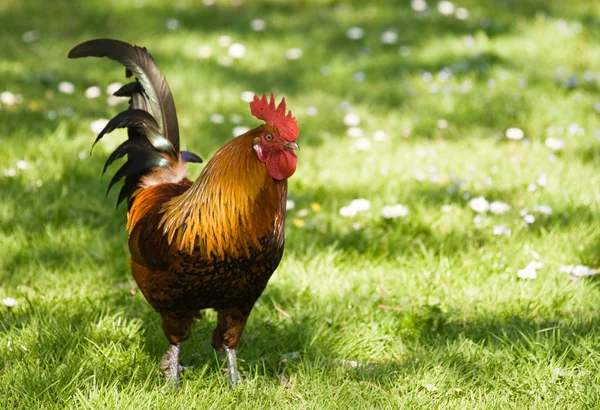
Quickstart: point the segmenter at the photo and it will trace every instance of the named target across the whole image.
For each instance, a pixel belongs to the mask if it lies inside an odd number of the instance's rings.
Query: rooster
[[[209,307],[217,311],[217,323],[212,335],[212,344],[215,349],[226,352],[230,384],[234,386],[240,383],[236,360],[236,349],[251,310],[279,264],[284,250],[284,229],[288,179],[296,170],[298,126],[291,112],[286,112],[285,98],[276,106],[274,96],[255,96],[250,105],[251,114],[265,123],[229,141],[217,151],[194,182],[186,179],[188,162],[203,162],[200,157],[190,152],[180,151],[177,115],[170,88],[147,49],[116,40],[96,39],[79,44],[68,53],[69,58],[92,57],[108,57],[125,65],[127,77],[135,76],[135,80],[116,91],[114,95],[130,97],[129,108],[115,116],[98,135],[94,145],[106,134],[118,128],[127,128],[128,138],[109,156],[103,172],[116,160],[127,155],[127,160],[110,181],[108,189],[124,178],[116,206],[127,198],[130,260],[131,272],[144,297],[162,317],[162,328],[170,346],[160,365],[168,380],[178,382],[182,368],[179,363],[180,344],[188,338],[193,323],[200,318],[200,311]]]

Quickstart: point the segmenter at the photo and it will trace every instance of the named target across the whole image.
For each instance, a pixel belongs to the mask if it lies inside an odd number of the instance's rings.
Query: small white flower
[[[358,40],[364,37],[364,29],[363,29],[359,27],[350,27],[346,32],[346,37],[351,40]]]
[[[522,129],[514,127],[507,129],[505,134],[508,139],[515,140],[520,140],[524,138],[524,133]]]
[[[386,219],[392,219],[409,215],[409,210],[405,206],[400,204],[395,204],[397,205],[392,205],[384,206],[381,211],[382,216]]]
[[[110,84],[109,84],[106,89],[107,94],[112,95],[117,91],[123,86],[123,84],[119,82],[114,82]]]
[[[584,129],[579,126],[579,125],[575,123],[571,123],[568,127],[568,133],[572,135],[576,135],[583,136],[585,133]]]
[[[352,107],[352,105],[349,101],[345,100],[339,104],[339,108],[344,111],[348,112],[351,111]]]
[[[372,137],[374,141],[380,142],[385,140],[387,137],[386,133],[382,130],[376,130]]]
[[[241,115],[237,114],[232,114],[230,117],[230,121],[235,124],[239,124],[241,123],[243,119]]]
[[[413,10],[418,12],[422,12],[426,10],[428,6],[425,0],[412,0],[411,2],[411,6]]]
[[[364,134],[362,128],[358,127],[351,127],[347,129],[347,135],[352,138],[362,138]]]
[[[231,44],[228,50],[228,53],[232,58],[241,59],[245,56],[246,52],[246,49],[244,45],[240,43],[234,43],[232,44]]]
[[[592,72],[588,70],[586,71],[585,71],[583,75],[584,81],[588,82],[592,82],[595,81],[595,74]]]
[[[300,218],[303,218],[309,215],[310,211],[308,209],[304,208],[299,210],[298,210],[296,215]]]
[[[460,20],[464,20],[468,19],[469,15],[469,13],[467,9],[461,7],[461,8],[456,9],[455,14],[456,18]]]
[[[366,76],[363,71],[359,71],[354,73],[353,77],[355,81],[361,83],[365,81],[366,77]]]
[[[413,175],[416,180],[419,181],[423,181],[427,178],[427,174],[424,171],[420,170],[415,170]]]
[[[236,137],[245,133],[250,130],[250,128],[245,126],[236,126],[232,131],[234,137]]]
[[[448,16],[453,14],[455,10],[455,7],[453,3],[449,1],[442,1],[438,3],[437,8],[439,13],[443,15]]]
[[[17,301],[13,298],[8,297],[3,299],[2,302],[7,308],[12,308],[17,306]]]
[[[38,39],[39,35],[39,32],[36,30],[30,30],[32,31],[27,31],[23,33],[21,38],[23,42],[28,43],[32,42]]]
[[[207,45],[204,45],[199,47],[197,53],[198,57],[202,59],[206,59],[210,57],[212,54],[212,47],[211,47]]]
[[[88,154],[88,152],[86,151],[80,151],[78,154],[78,158],[81,160],[83,160],[87,158]]]
[[[241,93],[241,100],[248,103],[253,101],[254,97],[255,94],[251,91],[245,91]]]
[[[510,211],[511,209],[510,205],[501,201],[493,201],[490,205],[489,209],[491,213],[499,215]]]
[[[441,212],[444,213],[448,213],[452,212],[452,206],[447,204],[446,204],[441,207]]]
[[[362,198],[358,198],[360,199],[355,199],[350,202],[350,207],[354,208],[355,209],[359,212],[363,212],[369,210],[371,206],[370,201],[366,199]]]
[[[7,177],[14,177],[17,175],[17,171],[13,168],[3,169],[3,175]]]
[[[448,128],[448,121],[444,119],[440,119],[437,121],[437,125],[439,129],[444,129]]]
[[[481,224],[482,220],[481,216],[478,215],[473,218],[473,222],[476,226],[477,225]]]
[[[528,185],[527,190],[530,192],[535,192],[537,189],[537,185],[534,183]]]
[[[172,31],[177,30],[179,27],[179,21],[175,18],[169,18],[168,20],[167,18],[166,24],[165,22],[167,28]]]
[[[381,38],[380,38],[382,43],[387,44],[392,44],[396,43],[398,39],[398,35],[396,31],[390,30],[386,30],[386,31],[382,33]]]
[[[29,164],[24,160],[18,160],[16,164],[17,168],[18,168],[22,170],[29,168]]]
[[[577,277],[585,277],[595,275],[599,272],[597,270],[583,265],[562,265],[559,270],[561,273],[565,273]]]
[[[439,73],[438,71],[437,77],[439,81],[444,82],[448,81],[452,75],[452,69],[448,67],[444,67]]]
[[[350,206],[345,206],[341,208],[340,208],[339,212],[341,216],[346,217],[354,217],[357,213],[358,211],[352,207]]]
[[[293,48],[287,49],[285,54],[287,59],[290,60],[296,60],[301,58],[303,54],[303,52],[301,48],[294,47],[296,48]]]
[[[425,82],[429,82],[433,80],[433,76],[430,72],[426,71],[421,74],[421,76],[423,81]]]
[[[266,24],[264,20],[260,19],[255,19],[251,21],[251,29],[254,31],[264,31],[266,27]]]
[[[546,215],[551,215],[553,211],[551,207],[546,205],[536,205],[535,207],[534,205],[533,211],[536,212]]]
[[[233,58],[229,56],[220,56],[217,60],[218,64],[224,67],[228,67],[232,65],[233,63]]]
[[[223,115],[218,113],[215,113],[210,116],[210,120],[212,123],[219,124],[223,124],[225,119]]]
[[[97,86],[91,86],[85,90],[85,94],[86,98],[91,99],[98,98],[101,94],[101,89]]]
[[[471,209],[478,213],[483,213],[488,212],[490,204],[484,197],[480,196],[475,198],[474,198],[469,201],[469,205]]]
[[[535,222],[535,218],[534,216],[530,214],[526,214],[523,218],[524,222],[529,225],[529,224],[533,224]]]
[[[547,177],[546,173],[541,173],[543,174],[540,174],[536,181],[538,186],[545,187],[547,184]]]
[[[17,98],[12,92],[8,91],[5,91],[0,94],[0,102],[8,106],[12,106],[13,105],[17,102]]]
[[[358,126],[360,123],[360,117],[352,112],[348,112],[344,117],[343,121],[346,126]]]
[[[402,57],[406,57],[410,55],[411,54],[411,50],[410,47],[406,46],[403,46],[399,48],[399,53]]]
[[[231,36],[227,35],[220,35],[218,39],[218,45],[222,47],[227,47],[232,43],[232,39]]]
[[[286,210],[293,210],[295,207],[295,202],[293,200],[289,199],[287,199],[286,202]]]
[[[507,228],[503,225],[497,225],[493,227],[493,235],[500,236],[500,235],[504,235],[509,236],[511,233],[511,229],[509,228]]]
[[[94,134],[98,134],[105,128],[109,121],[110,120],[104,119],[98,119],[93,121],[90,125],[90,128]]]
[[[71,82],[65,81],[63,81],[59,83],[58,88],[59,92],[66,94],[72,94],[75,90],[75,86]]]
[[[537,276],[537,269],[540,269],[544,267],[543,263],[534,261],[531,261],[525,268],[521,269],[517,272],[517,276],[522,279],[535,279]]]
[[[308,106],[306,109],[306,114],[310,116],[316,116],[318,113],[318,109],[314,106]]]
[[[367,151],[371,149],[371,141],[367,138],[362,137],[364,138],[358,138],[356,141],[355,146],[358,151]]]
[[[545,145],[549,148],[554,151],[558,151],[563,149],[565,146],[565,141],[561,139],[557,138],[550,137],[545,140]]]

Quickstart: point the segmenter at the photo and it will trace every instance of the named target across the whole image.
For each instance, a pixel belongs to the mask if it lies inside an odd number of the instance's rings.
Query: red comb
[[[250,104],[251,113],[257,118],[265,121],[268,125],[276,127],[282,137],[289,141],[295,141],[298,136],[298,125],[290,110],[286,116],[286,105],[284,97],[276,108],[273,92],[271,96],[270,103],[267,99],[267,95],[263,94],[262,99],[255,95],[253,100]]]

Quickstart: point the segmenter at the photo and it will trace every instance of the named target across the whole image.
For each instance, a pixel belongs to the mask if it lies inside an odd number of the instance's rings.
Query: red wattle
[[[267,159],[266,164],[268,170],[272,177],[277,180],[281,180],[286,179],[292,176],[296,170],[297,160],[295,153],[291,150],[283,150],[283,151],[271,153]]]

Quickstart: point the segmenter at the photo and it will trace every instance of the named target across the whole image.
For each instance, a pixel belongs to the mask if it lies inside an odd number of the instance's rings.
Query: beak
[[[300,149],[299,145],[295,142],[287,142],[284,144],[286,148],[293,150],[298,150]]]

